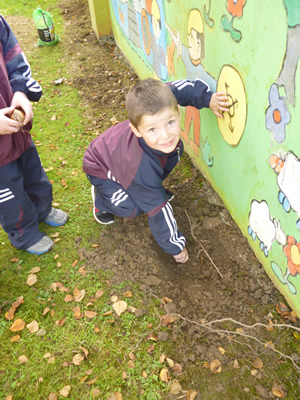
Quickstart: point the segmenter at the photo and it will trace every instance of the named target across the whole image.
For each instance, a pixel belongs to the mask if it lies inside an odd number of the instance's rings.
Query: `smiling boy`
[[[93,213],[97,222],[106,225],[114,222],[114,216],[125,217],[135,217],[143,213],[147,213],[149,226],[159,246],[167,253],[171,254],[178,263],[185,263],[188,259],[188,253],[185,247],[185,238],[178,229],[170,202],[173,197],[172,193],[163,187],[163,182],[178,162],[183,151],[183,144],[180,138],[180,115],[179,106],[193,106],[199,109],[209,107],[217,116],[222,118],[222,112],[227,111],[227,98],[224,93],[213,93],[209,91],[209,87],[200,79],[194,81],[182,80],[165,84],[158,80],[150,78],[138,82],[129,92],[126,99],[126,108],[130,119],[112,127],[91,142],[84,156],[83,163],[83,169],[92,185]]]

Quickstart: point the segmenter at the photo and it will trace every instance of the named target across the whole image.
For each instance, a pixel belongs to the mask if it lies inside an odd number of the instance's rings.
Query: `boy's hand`
[[[23,126],[25,125],[32,120],[33,116],[32,106],[25,93],[21,92],[15,92],[12,100],[11,105],[14,108],[20,108],[24,111],[25,117],[23,124]]]
[[[186,248],[184,248],[182,252],[177,255],[173,255],[174,258],[176,262],[181,263],[185,263],[189,258],[188,253]]]
[[[19,122],[12,120],[9,116],[14,110],[15,107],[8,107],[0,110],[0,135],[3,135],[12,134],[19,131],[21,127]]]
[[[216,116],[220,118],[224,118],[223,113],[228,111],[227,105],[228,107],[228,99],[227,95],[223,92],[217,92],[212,95],[209,106]]]

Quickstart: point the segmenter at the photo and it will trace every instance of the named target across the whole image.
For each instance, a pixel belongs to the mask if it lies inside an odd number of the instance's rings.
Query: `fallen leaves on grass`
[[[162,382],[167,383],[169,381],[169,377],[167,368],[162,368],[162,370],[160,372],[160,378]]]
[[[64,301],[68,303],[69,302],[73,301],[73,296],[69,294],[67,294],[64,299]]]
[[[96,398],[100,396],[101,392],[99,388],[93,388],[92,393],[91,391],[92,398]]]
[[[66,396],[67,398],[71,390],[71,386],[67,385],[68,386],[63,387],[59,392],[61,396],[66,398]]]
[[[173,382],[171,385],[170,389],[170,393],[173,394],[179,394],[182,390],[182,388],[179,382]]]
[[[286,394],[285,392],[281,386],[277,384],[274,384],[272,390],[273,395],[280,398],[284,398]]]
[[[187,400],[195,400],[196,396],[197,396],[198,392],[193,390],[189,390],[186,394]]]
[[[51,392],[48,397],[48,400],[57,400],[58,398],[57,394],[53,392]]]
[[[6,312],[5,317],[7,320],[11,320],[14,319],[14,315],[17,308],[20,304],[24,303],[24,299],[23,296],[19,296],[16,301],[12,304],[11,308]]]
[[[32,322],[26,325],[26,328],[31,332],[29,333],[34,333],[38,331],[39,329],[39,325],[37,321],[33,320]]]
[[[210,369],[213,374],[216,374],[221,372],[222,371],[221,362],[218,360],[217,359],[213,360],[210,364]]]
[[[168,326],[168,325],[173,323],[177,318],[175,316],[168,314],[167,314],[161,317],[161,325],[165,327]]]
[[[84,356],[81,354],[76,354],[73,358],[72,360],[73,362],[76,366],[80,365],[83,360],[84,360]]]
[[[117,315],[119,316],[124,312],[126,311],[127,307],[127,303],[125,301],[121,300],[118,301],[113,304],[113,308]]]
[[[81,302],[85,296],[85,291],[84,289],[80,290],[75,286],[73,293],[74,295],[74,301],[77,302]]]
[[[29,274],[27,278],[27,282],[26,280],[27,285],[32,286],[36,283],[38,279],[37,280],[37,275],[35,274]]]
[[[10,343],[13,343],[19,340],[20,339],[20,335],[16,335],[12,337],[11,337],[10,341],[12,342]]]
[[[20,319],[15,320],[11,327],[10,326],[10,330],[13,332],[17,332],[20,331],[24,329],[26,325],[24,321],[23,320],[19,318]]]
[[[103,296],[104,292],[102,289],[99,289],[95,294],[95,298],[97,299]]]
[[[113,392],[115,393],[112,393],[108,399],[109,400],[121,400],[123,399],[122,394],[118,392]]]
[[[262,369],[263,367],[263,362],[260,357],[256,357],[253,361],[252,364],[254,367],[254,368],[258,369]]]
[[[21,355],[18,359],[20,363],[20,364],[24,364],[28,362],[28,358],[24,355]]]

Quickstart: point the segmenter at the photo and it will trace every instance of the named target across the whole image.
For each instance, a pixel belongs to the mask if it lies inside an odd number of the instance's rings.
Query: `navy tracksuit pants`
[[[113,181],[109,179],[105,180],[87,174],[88,179],[90,180],[91,184],[95,186],[96,190],[95,206],[101,211],[105,211],[113,214],[120,217],[135,217],[145,212],[135,203],[135,202],[128,192],[117,182]]]
[[[4,166],[0,167],[0,223],[7,234],[12,245],[19,249],[26,249],[46,235],[38,230],[38,223],[46,218],[51,210],[52,204],[52,186],[41,164],[39,155],[33,142],[30,147],[16,160]]]

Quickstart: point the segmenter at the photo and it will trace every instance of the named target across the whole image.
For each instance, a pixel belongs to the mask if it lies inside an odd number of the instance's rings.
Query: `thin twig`
[[[223,276],[214,262],[204,247],[202,243],[194,234],[192,225],[188,214],[186,210],[185,211],[186,215],[189,223],[190,224],[191,234],[195,241],[198,242],[201,248],[204,252],[210,261],[211,263],[215,268],[223,280]]]

